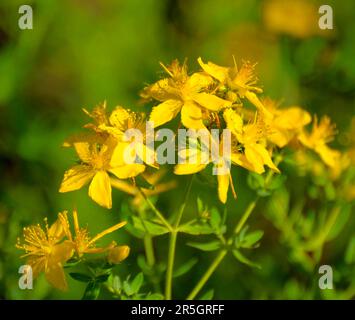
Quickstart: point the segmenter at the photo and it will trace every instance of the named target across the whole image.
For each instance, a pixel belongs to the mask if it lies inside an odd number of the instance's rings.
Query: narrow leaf
[[[100,291],[101,287],[100,284],[93,281],[91,282],[89,282],[82,298],[84,300],[95,300],[98,298]]]
[[[135,277],[131,283],[131,288],[133,293],[138,293],[143,283],[144,277],[142,272]]]
[[[174,271],[173,276],[175,278],[181,276],[185,274],[192,269],[194,265],[198,262],[198,260],[197,258],[193,258],[189,260]]]
[[[146,220],[133,216],[132,218],[133,220],[134,227],[139,230],[143,232],[147,232],[152,235],[160,235],[168,233],[169,231],[166,227],[157,223]]]
[[[201,243],[193,242],[189,242],[186,244],[192,247],[196,248],[203,251],[214,251],[219,249],[220,247],[220,242],[218,241],[210,241],[212,242]]]
[[[85,274],[72,272],[68,274],[72,277],[75,281],[76,280],[80,282],[87,282],[85,283],[92,281],[93,279],[92,277]]]
[[[261,269],[261,266],[259,264],[255,263],[247,258],[237,250],[233,250],[233,254],[237,260],[244,264],[249,265],[247,266],[254,267],[260,269]]]

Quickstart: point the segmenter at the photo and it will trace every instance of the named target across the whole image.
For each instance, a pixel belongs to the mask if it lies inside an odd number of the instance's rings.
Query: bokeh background
[[[323,31],[318,28],[318,8],[323,3],[309,0],[221,0],[144,0],[50,0],[26,1],[34,10],[34,30],[19,30],[18,25],[18,7],[25,3],[21,0],[0,0],[0,298],[13,299],[72,299],[80,297],[85,286],[69,279],[70,292],[64,293],[52,289],[41,276],[36,282],[34,291],[23,291],[18,288],[19,251],[13,247],[24,225],[40,222],[46,215],[52,222],[59,211],[77,207],[83,224],[88,224],[94,234],[123,218],[122,204],[129,197],[118,191],[113,191],[113,207],[111,211],[101,208],[88,198],[86,189],[66,194],[59,194],[58,189],[64,172],[75,160],[74,152],[60,147],[65,138],[79,130],[86,121],[81,108],[90,108],[107,99],[109,110],[119,104],[133,109],[146,108],[138,104],[138,93],[146,84],[156,81],[162,74],[158,61],[168,64],[174,58],[183,59],[187,57],[191,70],[197,69],[196,59],[200,56],[222,65],[231,65],[233,54],[239,62],[243,59],[258,62],[257,71],[264,90],[271,98],[282,100],[284,105],[301,105],[312,113],[329,115],[337,125],[339,134],[332,145],[340,149],[348,148],[353,138],[350,132],[355,102],[355,1],[327,1],[334,11],[334,31]],[[215,298],[240,299],[318,298],[323,297],[317,286],[318,276],[316,267],[306,270],[302,264],[292,259],[288,246],[281,243],[279,230],[263,215],[264,206],[259,206],[249,223],[266,231],[262,246],[250,254],[264,266],[261,271],[237,263],[232,257],[226,259],[208,283],[207,288],[215,288]],[[186,238],[180,237],[177,264],[194,255],[199,257],[200,261],[189,274],[176,280],[174,290],[175,298],[184,298],[213,257],[215,253],[201,253],[184,245]],[[322,261],[342,270],[344,253],[354,231],[355,219],[352,213],[339,237],[324,249]],[[107,239],[132,245],[132,254],[116,271],[123,275],[138,273],[137,256],[144,253],[141,244],[128,233],[121,230]],[[246,174],[240,169],[236,185],[239,195],[238,202],[230,199],[228,203],[231,223],[238,218],[253,195],[246,182]],[[172,177],[179,183],[176,189],[161,196],[157,204],[165,213],[177,207],[183,196],[185,177]],[[199,196],[207,202],[220,207],[213,187],[196,181],[186,215],[193,215],[196,205],[193,199]],[[336,277],[340,289],[354,290],[343,273]],[[295,189],[301,197],[306,193],[306,183],[295,180],[290,187]],[[166,259],[166,241],[160,241],[156,249],[158,258]]]

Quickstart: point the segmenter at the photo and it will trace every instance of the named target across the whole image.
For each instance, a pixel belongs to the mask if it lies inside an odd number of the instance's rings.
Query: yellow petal
[[[231,132],[233,135],[237,136],[237,135],[242,133],[243,124],[243,120],[242,119],[238,113],[231,109],[226,109],[223,114],[223,116],[226,122],[227,127]]]
[[[26,263],[31,266],[32,270],[32,274],[33,278],[37,278],[38,275],[45,270],[46,262],[46,258],[43,256],[32,256],[28,258]]]
[[[96,202],[100,205],[109,209],[112,207],[111,188],[110,179],[106,171],[98,171],[95,175],[90,185],[89,190],[89,196]]]
[[[272,117],[272,115],[264,106],[260,100],[255,93],[250,91],[246,91],[245,96],[257,109],[263,112],[266,116],[271,117]]]
[[[280,173],[279,169],[276,167],[271,158],[267,150],[263,146],[259,144],[255,144],[254,146],[253,144],[254,149],[258,152],[259,156],[261,157],[264,164],[265,164],[271,169],[278,173]]]
[[[121,222],[103,231],[98,234],[93,238],[90,240],[89,245],[93,244],[94,243],[98,240],[104,236],[117,230],[121,228],[127,224],[126,220]]]
[[[253,146],[249,146],[245,148],[245,156],[247,160],[251,165],[254,169],[255,172],[260,174],[264,172],[263,160],[262,158],[257,151]]]
[[[48,236],[57,240],[58,241],[59,241],[65,236],[65,232],[62,220],[59,216],[58,218],[51,226],[48,231]]]
[[[58,265],[53,265],[47,268],[46,272],[45,270],[45,275],[47,280],[51,285],[60,290],[65,291],[69,288],[68,287],[63,268],[60,264],[56,264]]]
[[[213,111],[217,111],[217,112],[224,108],[229,107],[230,107],[232,103],[230,101],[224,100],[214,95],[206,93],[199,93],[194,95],[193,95],[192,99],[197,103],[203,107],[209,110]]]
[[[119,190],[134,196],[135,195],[139,192],[138,191],[137,187],[130,183],[119,179],[113,178],[111,178],[111,186]]]
[[[330,167],[334,168],[338,163],[340,161],[340,157],[341,155],[339,151],[331,149],[326,145],[325,144],[323,145],[317,146],[316,150],[315,151],[319,154],[322,159],[324,163]]]
[[[199,56],[198,61],[198,62],[203,70],[210,75],[222,83],[226,83],[226,80],[228,76],[229,68],[219,66],[211,62],[206,63],[208,64],[203,63],[202,59]]]
[[[109,169],[109,173],[110,172],[120,179],[126,179],[128,178],[135,177],[141,173],[144,172],[145,169],[145,165],[143,164],[128,164],[126,165],[120,166],[113,168]]]
[[[205,73],[201,72],[197,72],[197,73],[192,74],[187,81],[184,87],[185,92],[190,93],[197,93],[201,91],[203,89],[213,84],[213,78],[209,75]]]
[[[159,101],[165,101],[171,99],[177,99],[179,95],[179,91],[175,88],[170,85],[170,81],[166,78],[167,79],[162,79],[151,85],[145,88],[144,89],[140,94],[141,97],[148,100],[152,98]]]
[[[273,128],[271,134],[268,135],[268,139],[273,143],[277,145],[278,147],[282,148],[288,144],[295,135],[295,134],[293,131],[277,129],[278,128]]]
[[[125,142],[119,142],[115,148],[112,154],[112,156],[110,162],[110,166],[113,167],[122,166],[127,164],[131,164],[131,161],[135,161],[136,157],[136,152],[135,143]]]
[[[311,115],[306,111],[298,107],[292,107],[282,110],[280,110],[281,113],[274,120],[277,127],[290,130],[298,129],[303,127],[311,122]]]
[[[191,164],[185,163],[187,164],[177,164],[174,168],[174,173],[177,175],[184,175],[196,173],[206,168],[207,164]]]
[[[206,128],[203,123],[202,116],[202,112],[200,108],[195,103],[191,101],[186,101],[182,107],[181,112],[181,119],[182,123],[186,128],[193,129],[206,129]]]
[[[74,251],[74,244],[70,241],[66,240],[66,241],[52,247],[50,256],[48,260],[48,266],[55,265],[59,263],[63,264],[64,263],[69,260],[72,256]]]
[[[182,106],[182,101],[178,100],[169,99],[162,103],[154,107],[153,107],[149,120],[154,122],[154,128],[166,123],[172,120],[179,112]]]
[[[59,190],[59,192],[67,192],[77,190],[79,189],[89,182],[90,179],[94,176],[94,172],[90,166],[82,165],[78,165],[73,167],[65,172],[63,180]]]
[[[127,126],[126,124],[129,118],[130,118],[130,114],[127,109],[126,109],[122,107],[116,107],[114,111],[111,114],[109,120],[110,124],[115,127],[119,130],[124,132],[127,128]]]
[[[229,189],[230,177],[229,179],[230,174],[223,175],[221,174],[219,175],[217,175],[218,185],[218,194],[219,198],[222,203],[226,203],[227,199],[228,189]]]
[[[75,147],[76,152],[81,160],[86,163],[89,163],[92,158],[92,156],[90,148],[90,143],[85,141],[77,141],[73,143],[74,149]]]
[[[149,148],[149,147],[144,144],[140,144],[137,148],[137,153],[139,157],[143,162],[152,167],[157,168],[159,167],[156,161],[156,157],[154,149]]]

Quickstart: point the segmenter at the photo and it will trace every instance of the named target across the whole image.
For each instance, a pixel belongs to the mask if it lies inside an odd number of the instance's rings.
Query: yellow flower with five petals
[[[170,78],[165,78],[145,88],[141,94],[144,99],[153,99],[163,102],[154,107],[150,115],[150,121],[154,121],[154,127],[157,127],[168,122],[177,116],[180,111],[181,115],[181,122],[186,128],[197,129],[205,128],[203,120],[208,118],[210,112],[217,112],[226,107],[230,106],[231,102],[225,100],[209,92],[209,88],[214,85],[214,81],[212,77],[203,72],[198,72],[188,76],[186,64],[180,65],[178,61],[174,60],[172,64],[168,67],[162,65],[166,72],[169,74]]]
[[[66,240],[62,241],[65,236],[65,231],[62,224],[62,218],[61,217],[66,215],[66,213],[60,213],[57,220],[49,227],[46,218],[45,221],[45,230],[39,225],[34,225],[26,227],[23,230],[24,243],[22,245],[19,238],[16,247],[25,251],[27,253],[21,257],[27,257],[27,264],[31,266],[34,278],[38,276],[43,271],[48,282],[55,287],[61,290],[67,290],[67,284],[63,268],[63,264],[71,258],[74,252],[72,241]]]
[[[100,205],[107,208],[112,208],[111,186],[109,172],[121,179],[124,179],[136,176],[145,170],[145,166],[137,163],[127,164],[123,159],[121,147],[114,138],[108,137],[104,142],[89,138],[80,139],[72,142],[78,156],[82,163],[74,166],[65,172],[59,191],[63,193],[80,189],[91,181],[89,188],[89,196]]]

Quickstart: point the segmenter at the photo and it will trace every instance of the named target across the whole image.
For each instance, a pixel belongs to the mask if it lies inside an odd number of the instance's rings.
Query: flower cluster
[[[84,254],[103,253],[107,253],[107,261],[112,264],[119,263],[128,257],[130,250],[128,246],[119,246],[115,241],[104,247],[97,247],[96,242],[104,236],[124,226],[127,222],[123,221],[101,232],[94,237],[90,237],[88,229],[79,226],[77,210],[73,210],[73,225],[74,233],[71,232],[67,211],[58,214],[57,220],[49,227],[47,220],[46,218],[44,230],[39,224],[26,227],[22,230],[24,239],[23,244],[18,238],[17,248],[25,251],[25,255],[21,256],[27,258],[27,265],[31,266],[34,278],[44,271],[47,280],[50,284],[59,289],[63,290],[67,290],[67,284],[63,267],[66,262],[75,256],[77,259],[81,259]]]
[[[211,128],[229,129],[231,133],[231,148],[228,161],[235,165],[243,167],[250,171],[263,174],[265,165],[276,172],[280,172],[272,160],[272,150],[283,148],[287,146],[305,147],[318,153],[326,164],[331,167],[337,166],[337,160],[340,156],[339,152],[329,148],[327,144],[334,135],[334,127],[328,117],[324,117],[319,124],[315,117],[312,133],[308,133],[305,128],[312,120],[311,116],[308,112],[297,106],[291,106],[287,108],[279,108],[277,103],[268,98],[261,98],[260,94],[264,91],[258,86],[258,80],[255,74],[255,65],[244,61],[239,69],[235,61],[233,67],[226,67],[217,65],[211,62],[204,63],[200,57],[198,60],[201,70],[188,76],[186,64],[180,65],[176,60],[168,67],[163,66],[169,76],[145,88],[141,94],[142,98],[155,100],[161,103],[154,107],[149,117],[157,126],[168,122],[180,112],[182,125],[190,129]],[[231,173],[218,175],[218,189],[219,199],[225,204],[229,186],[232,181]],[[207,164],[198,163],[193,165],[187,164],[177,164],[174,171],[177,174],[190,174],[203,170]],[[222,138],[220,145],[220,150],[224,143]]]
[[[210,133],[212,129],[219,129],[221,137],[217,142],[211,133],[207,141],[221,153],[218,163],[214,162],[214,166],[217,171],[230,163],[261,175],[265,170],[265,166],[276,172],[280,172],[273,161],[272,154],[287,146],[311,149],[319,155],[326,165],[332,168],[337,167],[340,152],[332,149],[327,145],[335,135],[334,126],[326,116],[319,121],[315,117],[311,133],[305,127],[313,121],[311,115],[299,106],[291,106],[287,108],[279,108],[278,104],[269,98],[261,97],[262,91],[255,73],[255,65],[244,61],[239,68],[236,61],[232,67],[219,66],[211,62],[206,63],[199,58],[200,70],[192,74],[188,72],[186,60],[182,65],[175,59],[169,67],[161,64],[167,76],[144,88],[140,94],[144,102],[156,101],[149,116],[142,112],[134,112],[121,106],[114,109],[111,113],[107,112],[105,103],[96,107],[92,112],[83,110],[94,121],[84,126],[91,131],[85,134],[73,137],[66,141],[65,146],[73,146],[80,160],[79,164],[66,171],[59,192],[66,192],[79,189],[90,182],[89,195],[98,204],[107,208],[112,208],[111,186],[114,180],[116,185],[134,186],[134,178],[145,171],[147,165],[158,169],[154,147],[145,143],[149,139],[146,128],[148,119],[156,129],[180,116],[180,127],[197,130],[203,129]],[[192,156],[201,160],[193,162],[177,163],[173,172],[179,175],[192,174],[203,170],[212,161],[211,156],[203,154],[202,141],[198,140],[199,148],[197,154],[187,150],[178,150],[178,156],[182,155],[187,159]],[[226,203],[228,190],[230,186],[236,198],[236,193],[233,185],[231,172],[227,170],[218,174],[218,194],[221,202]],[[130,129],[139,129],[143,135],[143,140],[135,142],[135,146],[125,138],[125,132]],[[124,156],[128,150],[132,157],[141,160],[134,163],[127,163]],[[227,141],[221,132],[226,129],[230,131],[231,137]],[[230,151],[226,156],[221,152],[227,145]],[[129,182],[119,183],[123,179],[130,179]]]

